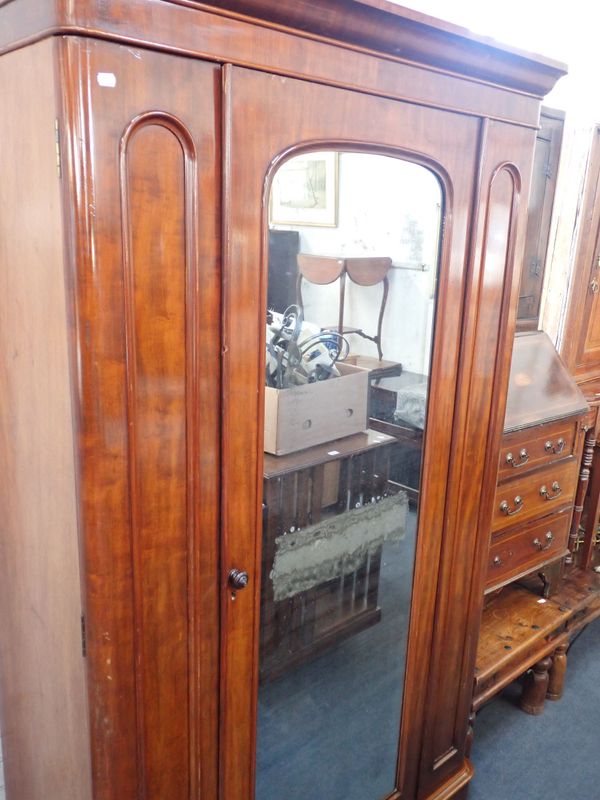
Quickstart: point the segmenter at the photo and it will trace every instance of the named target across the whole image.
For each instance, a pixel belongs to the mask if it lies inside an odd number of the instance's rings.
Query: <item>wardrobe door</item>
[[[221,798],[273,797],[373,800],[432,795],[443,784],[446,797],[466,783],[472,772],[464,754],[474,653],[472,630],[480,598],[472,588],[478,528],[486,535],[492,500],[481,493],[485,470],[495,470],[503,410],[493,404],[494,368],[507,336],[503,308],[511,291],[510,264],[515,241],[514,215],[521,186],[518,166],[510,163],[510,149],[493,146],[502,124],[340,89],[229,67],[225,69],[224,343],[222,619]],[[308,315],[306,278],[319,285],[339,281],[344,263],[350,282],[353,255],[390,256],[382,243],[403,240],[400,222],[371,220],[379,238],[362,238],[362,215],[357,215],[336,252],[326,234],[345,225],[332,209],[338,185],[340,214],[348,191],[361,200],[365,215],[382,204],[379,189],[393,209],[399,197],[412,202],[396,168],[397,160],[428,175],[439,190],[438,247],[429,265],[431,313],[421,348],[420,372],[427,405],[416,472],[418,506],[409,508],[416,530],[416,549],[405,549],[401,569],[384,571],[385,546],[378,575],[396,598],[386,610],[382,592],[362,592],[367,612],[341,639],[335,623],[307,656],[317,606],[301,602],[316,588],[334,613],[353,604],[373,565],[354,564],[329,580],[314,549],[282,578],[284,557],[296,546],[298,529],[320,538],[300,508],[340,509],[349,497],[359,513],[366,502],[377,504],[392,487],[373,460],[387,442],[383,433],[365,445],[367,466],[353,478],[344,459],[350,440],[323,443],[321,456],[297,446],[289,456],[263,456],[265,371],[274,366],[265,353],[269,226],[297,229],[299,219],[321,233],[300,241],[300,250],[327,257],[309,277],[303,260],[302,297]],[[399,332],[410,309],[395,304],[391,290],[383,331]],[[387,619],[394,619],[385,649],[365,639]],[[364,179],[348,188],[349,163],[371,158],[372,166],[359,165]],[[387,684],[376,686],[372,676],[384,661],[390,664]],[[533,131],[524,131],[514,152],[533,147]],[[383,492],[365,488],[366,474],[382,479]],[[336,322],[338,294],[321,303]],[[469,258],[470,231],[478,230],[477,258]],[[334,514],[332,538],[339,544],[344,525]],[[292,177],[285,194],[278,183],[284,167]],[[481,196],[474,191],[482,162],[485,182]],[[327,466],[328,478],[309,476],[310,469]],[[359,526],[361,547],[374,530]],[[381,691],[392,710],[380,715]],[[382,285],[364,288],[379,299]],[[273,506],[283,509],[271,526]],[[488,156],[483,157],[485,141],[493,142]],[[311,419],[300,426],[315,433]],[[319,578],[303,582],[311,569]],[[418,218],[419,197],[411,198]],[[287,318],[292,331],[299,317]],[[391,267],[406,268],[396,257]],[[507,379],[507,364],[497,373]]]
[[[571,371],[579,381],[596,377],[600,366],[600,148],[600,126],[595,126],[590,151],[581,218],[582,219],[575,262],[575,270],[569,305],[568,314],[565,325],[561,352]]]
[[[71,220],[72,359],[76,373],[79,443],[79,492],[94,787],[94,800],[185,800],[216,797],[218,611],[216,578],[219,480],[220,312],[219,213],[219,67],[198,61],[89,39],[66,38],[60,41],[64,116],[60,126],[67,207]]]

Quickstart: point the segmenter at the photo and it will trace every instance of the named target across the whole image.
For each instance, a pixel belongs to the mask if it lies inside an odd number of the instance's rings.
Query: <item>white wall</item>
[[[292,229],[300,231],[300,252],[336,257],[389,256],[395,266],[390,273],[390,291],[384,319],[382,342],[384,358],[402,362],[404,370],[428,373],[441,202],[441,189],[437,178],[423,167],[391,157],[358,153],[341,153],[339,159],[339,210],[337,227],[291,226],[274,226],[280,229]],[[347,282],[344,324],[360,327],[370,334],[375,334],[383,286],[360,287]],[[318,287],[304,281],[303,292],[306,318],[321,325],[335,324],[338,317],[339,283]],[[349,339],[353,352],[376,356],[377,352],[374,344],[353,334]]]

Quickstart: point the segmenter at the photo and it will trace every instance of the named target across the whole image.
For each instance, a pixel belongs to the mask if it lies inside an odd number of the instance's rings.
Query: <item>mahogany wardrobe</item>
[[[265,323],[271,186],[278,169],[293,159],[331,151],[347,171],[347,154],[400,160],[431,175],[440,195],[435,304],[423,445],[418,511],[399,494],[394,512],[416,521],[414,568],[404,580],[409,599],[402,667],[386,689],[395,717],[375,716],[363,740],[345,734],[357,713],[351,709],[336,723],[337,749],[325,765],[306,759],[301,774],[316,781],[319,800],[464,797],[473,771],[468,755],[469,713],[490,524],[518,291],[513,275],[522,253],[531,165],[541,100],[565,71],[561,64],[517,51],[383,0],[197,2],[190,0],[0,0],[0,473],[0,709],[8,800],[262,800],[296,796],[286,764],[320,736],[320,723],[297,738],[300,711],[275,710],[282,733],[266,751],[257,734],[261,692],[274,692],[293,672],[267,680],[261,673],[261,618],[274,608],[261,588],[271,577],[263,549]],[[358,439],[327,453],[344,475],[362,447]],[[279,757],[269,789],[258,788],[263,770]],[[402,322],[388,302],[383,331]],[[348,692],[323,715],[324,723],[352,698]],[[345,645],[357,647],[362,635],[347,631]],[[302,668],[334,655],[321,649]],[[385,609],[368,630],[383,632]],[[353,765],[373,758],[344,783]],[[377,603],[383,604],[384,557]],[[349,656],[332,671],[334,685]],[[359,713],[376,701],[364,694]],[[377,448],[389,441],[377,431]]]

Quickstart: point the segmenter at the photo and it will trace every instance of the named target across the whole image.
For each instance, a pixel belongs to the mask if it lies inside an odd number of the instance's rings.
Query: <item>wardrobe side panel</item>
[[[74,272],[71,277],[77,302],[75,335],[79,369],[80,481],[82,532],[84,548],[93,769],[95,800],[212,800],[216,795],[216,765],[218,654],[217,561],[219,488],[220,315],[218,119],[220,68],[200,61],[89,39],[62,39],[62,54],[65,114],[69,121],[69,182],[74,212],[71,224]]]
[[[462,341],[462,363],[469,368],[470,379],[462,384],[459,395],[460,414],[456,419],[456,440],[462,443],[453,454],[450,482],[461,489],[452,493],[445,513],[455,521],[453,536],[444,539],[444,554],[440,578],[433,651],[434,655],[430,681],[426,744],[421,765],[422,797],[437,798],[442,777],[451,780],[451,765],[456,754],[465,754],[465,736],[472,699],[472,679],[483,598],[483,581],[498,463],[497,457],[502,433],[518,296],[518,272],[515,280],[516,265],[521,265],[527,218],[527,201],[535,136],[533,131],[489,120],[485,127],[482,139],[480,180],[473,234],[474,240],[469,271]],[[463,659],[449,660],[443,646],[449,641],[456,642]],[[477,537],[467,537],[467,530],[477,530]]]
[[[53,73],[53,41],[47,40],[0,58],[0,625],[0,696],[2,741],[7,794],[12,800],[86,800],[91,797],[87,702],[81,628],[81,596],[76,511],[72,409],[69,372],[67,308],[65,300],[61,183],[57,169],[55,135],[56,100]]]

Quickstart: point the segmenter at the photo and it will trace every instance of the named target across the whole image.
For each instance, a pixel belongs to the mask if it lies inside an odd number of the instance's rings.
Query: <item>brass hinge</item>
[[[82,652],[82,656],[85,657],[87,656],[87,645],[86,622],[85,615],[81,615],[81,632]]]
[[[61,156],[60,143],[60,134],[59,121],[57,117],[55,120],[55,142],[56,164],[57,174],[60,180],[62,176]]]

